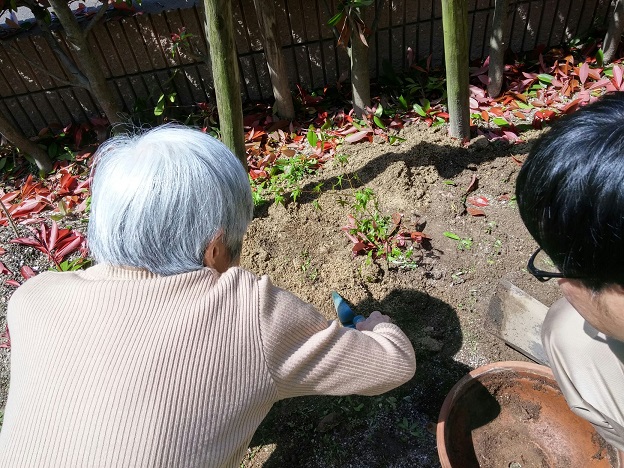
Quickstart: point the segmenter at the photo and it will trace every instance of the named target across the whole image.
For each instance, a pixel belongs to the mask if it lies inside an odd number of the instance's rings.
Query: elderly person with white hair
[[[82,272],[44,272],[28,281],[13,294],[7,311],[12,343],[10,391],[0,438],[0,467],[178,467],[238,466],[257,427],[277,400],[302,395],[376,395],[408,381],[415,373],[414,350],[405,334],[380,313],[374,313],[354,330],[325,319],[312,306],[238,266],[243,237],[252,217],[252,199],[247,175],[241,164],[224,145],[200,131],[168,125],[136,136],[117,136],[99,147],[94,177],[88,245],[98,264]]]

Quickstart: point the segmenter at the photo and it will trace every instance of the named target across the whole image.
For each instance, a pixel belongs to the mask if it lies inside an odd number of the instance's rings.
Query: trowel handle
[[[343,324],[343,326],[351,328],[356,328],[357,323],[367,320],[365,319],[367,318],[362,315],[355,315],[357,316],[353,317],[352,322],[349,324]]]
[[[356,324],[367,319],[361,315],[356,315],[355,313],[341,296],[337,292],[332,292],[332,297],[336,310],[339,320],[344,327],[352,328],[356,328]]]

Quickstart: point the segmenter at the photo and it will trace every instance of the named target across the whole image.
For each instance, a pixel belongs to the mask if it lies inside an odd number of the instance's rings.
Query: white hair
[[[105,142],[96,153],[92,188],[91,213],[88,231],[89,247],[96,262],[145,269],[161,275],[174,275],[203,268],[203,257],[208,244],[220,233],[232,259],[240,255],[242,240],[253,215],[253,204],[248,176],[243,166],[227,147],[216,139],[197,130],[175,125],[165,125],[137,135],[119,135]]]

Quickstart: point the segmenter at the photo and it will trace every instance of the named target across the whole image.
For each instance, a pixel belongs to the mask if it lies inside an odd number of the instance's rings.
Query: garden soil
[[[242,266],[260,275],[269,275],[273,282],[315,305],[327,319],[336,319],[330,292],[337,291],[359,312],[365,314],[378,310],[388,315],[409,335],[417,354],[417,373],[410,382],[387,394],[375,397],[305,397],[278,402],[257,432],[241,466],[289,466],[418,467],[439,466],[434,435],[438,412],[448,391],[464,374],[479,366],[496,361],[526,359],[489,333],[484,324],[487,306],[499,280],[504,277],[548,306],[560,297],[555,282],[539,283],[526,272],[526,261],[537,246],[521,222],[513,195],[518,170],[538,132],[523,133],[524,143],[514,145],[478,138],[466,147],[446,135],[446,127],[434,129],[417,123],[402,130],[403,142],[398,144],[376,143],[345,145],[338,150],[348,158],[341,163],[334,161],[303,182],[303,193],[297,201],[279,205],[270,202],[258,208],[243,245]],[[379,210],[385,215],[402,214],[402,228],[423,231],[429,238],[410,259],[399,264],[352,254],[353,244],[341,229],[353,213],[354,190],[370,187],[377,197]],[[3,227],[0,243],[8,251],[1,260],[14,272],[25,262],[33,267],[35,256],[5,242],[14,235]],[[9,352],[0,349],[0,408],[4,406],[8,385]],[[478,207],[485,216],[467,215],[464,203],[468,189],[476,186],[469,196],[485,197],[489,205]],[[3,285],[0,291],[0,327],[4,328],[4,311],[12,288]],[[444,236],[444,232],[456,234],[463,242]],[[322,182],[320,193],[312,190]]]

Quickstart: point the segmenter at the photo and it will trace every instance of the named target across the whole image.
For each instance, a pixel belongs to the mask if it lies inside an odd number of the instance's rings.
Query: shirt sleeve
[[[291,293],[274,286],[266,276],[259,281],[260,322],[263,346],[268,367],[278,389],[280,398],[315,394],[338,395],[358,394],[363,395],[376,395],[390,390],[410,380],[414,376],[416,365],[414,350],[408,338],[396,325],[385,323],[377,325],[372,332],[362,332],[339,325],[338,321],[328,321],[312,306],[304,302]]]

